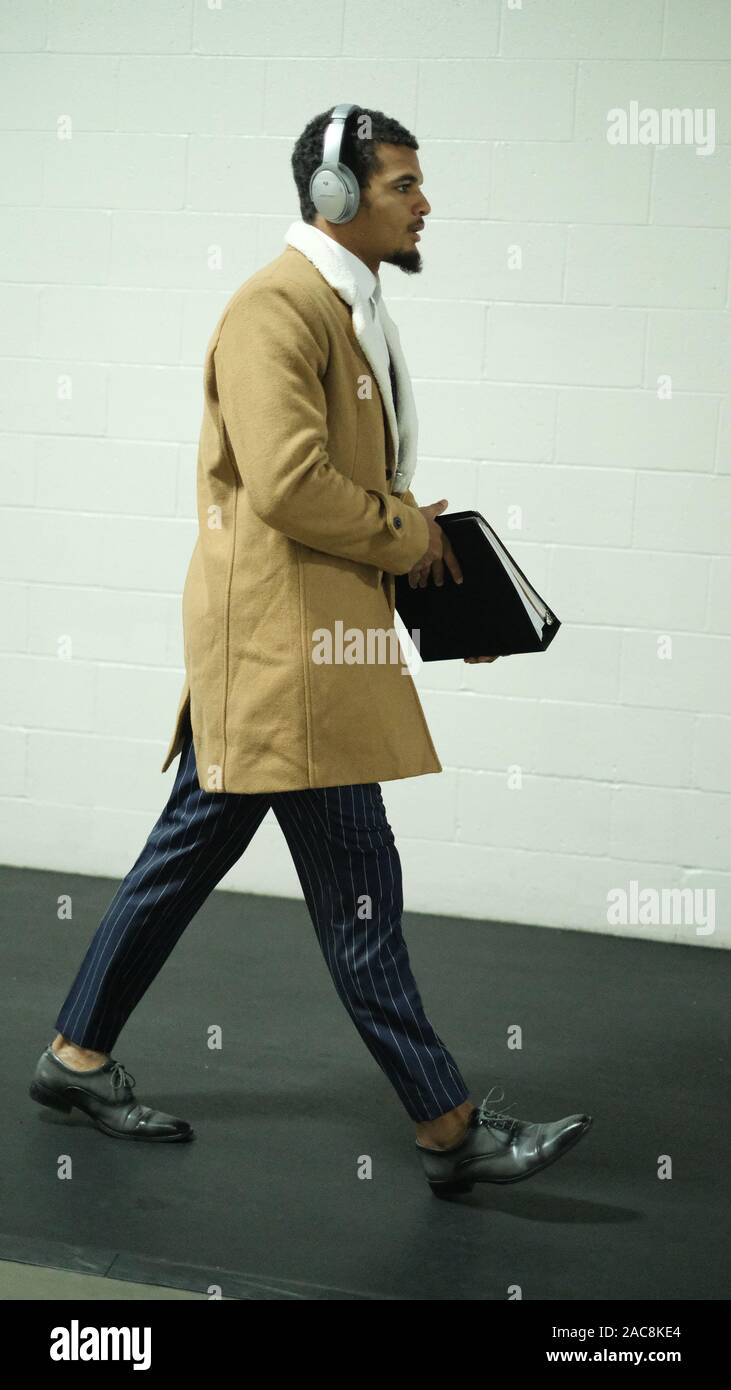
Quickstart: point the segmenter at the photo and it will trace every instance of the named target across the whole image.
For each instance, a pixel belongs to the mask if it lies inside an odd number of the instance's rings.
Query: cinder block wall
[[[276,4],[158,0],[128,6],[101,0],[5,0],[0,9],[0,73],[2,278],[0,284],[2,564],[2,861],[122,877],[137,856],[169,793],[178,764],[160,774],[182,680],[181,590],[195,537],[195,471],[204,348],[222,306],[239,283],[277,254],[298,206],[288,163],[293,142],[313,114],[343,99],[386,110],[415,132],[432,212],[422,244],[423,274],[409,277],[382,266],[384,290],[410,365],[420,418],[420,461],[413,489],[421,504],[446,496],[452,510],[475,506],[488,518],[564,623],[551,650],[475,667],[456,662],[421,667],[416,680],[445,772],[382,786],[400,848],[407,909],[728,946],[730,745],[730,461],[731,7],[723,0],[370,0],[281,0]],[[223,887],[300,896],[300,887],[272,812]],[[694,138],[611,143],[608,112],[641,109],[699,112]],[[694,912],[656,924],[607,921],[607,893],[694,888]],[[714,932],[697,931],[715,893]]]

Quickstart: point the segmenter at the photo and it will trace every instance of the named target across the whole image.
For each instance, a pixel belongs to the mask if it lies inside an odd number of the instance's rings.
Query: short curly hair
[[[374,172],[379,172],[382,166],[375,147],[380,143],[408,146],[413,149],[419,148],[416,138],[396,120],[379,111],[357,106],[346,118],[340,157],[353,172],[362,191],[367,186]],[[292,169],[298,193],[302,220],[312,224],[318,214],[309,192],[311,176],[322,161],[324,134],[335,107],[331,107],[313,118],[296,141],[291,158]],[[362,115],[369,116],[371,123],[371,138],[365,140],[357,135],[357,123]]]

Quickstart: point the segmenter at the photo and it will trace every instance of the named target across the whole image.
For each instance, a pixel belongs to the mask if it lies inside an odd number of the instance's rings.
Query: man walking
[[[416,1144],[433,1191],[468,1191],[475,1181],[514,1182],[542,1169],[576,1143],[592,1123],[583,1113],[542,1124],[515,1119],[472,1099],[456,1062],[424,1011],[402,934],[403,895],[400,862],[379,782],[442,771],[414,684],[402,661],[384,659],[379,634],[393,627],[395,575],[408,573],[412,584],[443,581],[445,565],[460,583],[459,563],[436,519],[448,502],[419,507],[409,487],[416,464],[417,416],[398,332],[383,303],[378,271],[381,260],[417,274],[419,232],[429,212],[413,135],[382,113],[343,105],[314,118],[297,142],[291,160],[303,218],[289,227],[283,252],[248,279],[227,303],[207,348],[197,480],[198,535],[183,591],[185,680],[162,772],[181,754],[171,797],[96,932],[56,1021],[57,1035],[38,1063],[30,1094],[43,1104],[84,1110],[104,1133],[134,1139],[177,1141],[195,1137],[189,1123],[136,1102],[129,1073],[111,1055],[120,1031],[202,903],[244,851],[270,806],[286,838],[321,949],[344,1007],[416,1126]]]

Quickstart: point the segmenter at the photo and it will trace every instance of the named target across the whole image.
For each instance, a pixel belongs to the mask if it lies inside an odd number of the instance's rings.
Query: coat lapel
[[[393,484],[393,492],[403,492],[409,488],[416,469],[418,423],[409,373],[401,347],[398,329],[388,313],[382,297],[380,303],[381,320],[396,380],[398,411],[396,415],[388,372],[381,362],[378,350],[378,334],[372,320],[369,305],[364,300],[355,278],[336,252],[314,227],[301,220],[292,223],[285,237],[286,242],[306,256],[343,300],[351,307],[354,332],[378,384],[389,424],[397,464]]]

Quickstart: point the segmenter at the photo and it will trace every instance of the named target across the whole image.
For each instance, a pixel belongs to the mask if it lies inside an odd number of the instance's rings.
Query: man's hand
[[[442,528],[437,524],[434,518],[448,506],[447,498],[428,506],[418,507],[426,518],[429,528],[429,545],[425,553],[409,573],[409,584],[411,588],[426,587],[431,572],[433,575],[435,584],[441,587],[444,582],[444,564],[446,564],[455,582],[463,583],[463,576],[459,563],[449,540]]]
[[[433,574],[435,584],[440,588],[444,582],[444,566],[445,562],[456,583],[463,583],[462,571],[450,541],[435,519],[448,505],[447,499],[442,499],[441,502],[418,508],[426,518],[429,526],[429,546],[424,555],[409,573],[409,584],[411,588],[419,587],[425,588],[428,582],[429,574]],[[499,656],[464,657],[465,663],[493,662]]]

